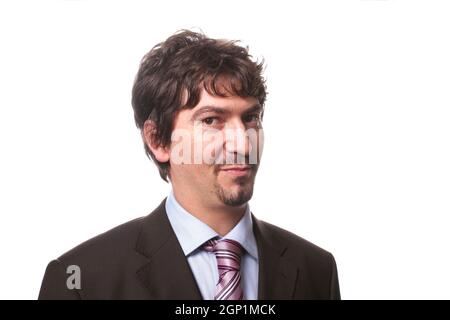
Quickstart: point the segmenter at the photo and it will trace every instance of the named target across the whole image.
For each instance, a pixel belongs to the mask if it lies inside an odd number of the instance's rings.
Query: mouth
[[[223,167],[219,170],[222,172],[223,172],[228,175],[235,177],[247,176],[250,175],[250,174],[252,170],[252,166],[248,165],[234,165],[232,166]]]

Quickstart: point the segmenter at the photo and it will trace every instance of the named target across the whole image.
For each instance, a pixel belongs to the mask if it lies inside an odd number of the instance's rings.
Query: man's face
[[[205,205],[212,206],[240,206],[249,201],[253,193],[253,187],[262,152],[263,140],[263,133],[261,123],[261,115],[262,109],[257,99],[252,97],[244,98],[233,96],[222,97],[210,95],[207,91],[203,89],[199,102],[194,108],[181,110],[175,118],[170,149],[170,179],[175,191],[182,192],[187,192]]]

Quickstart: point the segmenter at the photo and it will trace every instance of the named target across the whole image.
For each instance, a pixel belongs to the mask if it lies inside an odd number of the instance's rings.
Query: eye
[[[203,125],[204,124],[210,126],[216,124],[217,124],[218,120],[218,118],[216,117],[208,117],[202,120]]]
[[[257,122],[261,119],[260,118],[259,114],[250,114],[243,117],[245,118],[243,120],[246,122]]]

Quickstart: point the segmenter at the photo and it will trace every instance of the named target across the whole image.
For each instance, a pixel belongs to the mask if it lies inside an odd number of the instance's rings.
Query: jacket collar
[[[151,299],[186,300],[201,300],[202,296],[180,244],[170,224],[165,208],[165,198],[158,207],[150,214],[144,218],[142,228],[137,240],[135,250],[146,258],[146,263],[137,270],[137,276],[150,293]],[[258,249],[259,264],[258,300],[285,299],[292,299],[298,275],[298,269],[284,256],[289,246],[270,229],[269,225],[259,220],[252,214],[253,228]]]

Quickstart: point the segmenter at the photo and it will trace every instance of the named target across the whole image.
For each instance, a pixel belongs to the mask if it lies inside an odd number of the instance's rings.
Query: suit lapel
[[[166,299],[171,300],[182,299],[191,300],[202,299],[201,294],[186,258],[171,226],[166,214],[165,207],[166,198],[151,214],[144,218],[143,227],[137,241],[136,250],[149,260],[137,271],[137,276],[150,293],[150,299]]]
[[[150,214],[144,218],[142,229],[137,241],[135,250],[146,258],[147,262],[137,270],[137,276],[142,283],[149,291],[150,299],[184,300],[202,300],[201,294],[186,258],[167,217],[164,199],[160,205]],[[252,213],[253,227],[258,249],[259,263],[259,271],[258,300],[271,300],[292,299],[298,279],[298,268],[284,256],[289,247],[271,231],[264,222],[257,220]]]
[[[282,240],[277,238],[274,233],[270,231],[265,223],[255,218],[252,213],[254,233],[258,248],[259,262],[259,271],[258,300],[272,300],[293,299],[295,291],[296,283],[298,279],[298,268],[294,265],[286,258],[285,253],[289,248]]]

